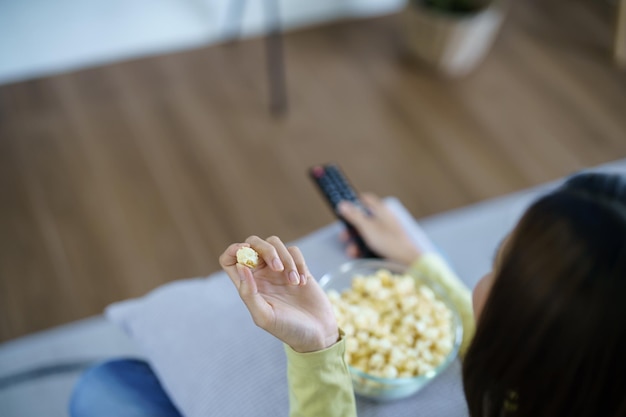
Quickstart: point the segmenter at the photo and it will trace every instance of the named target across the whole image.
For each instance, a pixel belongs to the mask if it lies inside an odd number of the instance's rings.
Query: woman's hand
[[[379,255],[390,260],[409,265],[419,257],[421,251],[411,240],[399,221],[391,210],[386,206],[382,200],[372,194],[363,194],[360,199],[372,214],[368,215],[349,201],[342,201],[339,205],[338,209],[341,216],[355,227],[369,247]],[[357,246],[349,241],[349,237],[346,233],[344,240],[348,241],[348,255],[355,257],[359,256]]]
[[[286,247],[278,237],[270,237],[266,241],[252,235],[243,243],[236,243],[229,246],[219,259],[220,264],[237,288],[240,296],[249,310],[256,325],[267,331],[299,352],[310,352],[324,349],[336,343],[339,337],[338,328],[331,304],[326,295],[309,271],[298,247]],[[245,246],[251,247],[259,253],[259,265],[254,269],[238,264],[236,257],[237,250]]]

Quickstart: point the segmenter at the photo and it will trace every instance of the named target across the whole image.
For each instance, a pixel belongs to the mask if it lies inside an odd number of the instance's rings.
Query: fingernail
[[[302,285],[305,285],[307,280],[306,279],[306,275],[301,273],[300,278]]]
[[[272,262],[272,263],[274,270],[278,271],[282,271],[284,268],[284,267],[280,259],[278,258],[274,258]]]
[[[345,201],[340,201],[338,205],[337,204],[337,209],[340,213],[345,211],[348,210],[348,203],[344,200]]]
[[[292,285],[298,285],[299,283],[299,277],[296,271],[291,271],[288,276],[289,276],[289,280]]]

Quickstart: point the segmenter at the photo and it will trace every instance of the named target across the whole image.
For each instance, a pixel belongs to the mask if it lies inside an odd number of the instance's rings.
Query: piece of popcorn
[[[429,372],[434,369],[434,367],[428,363],[424,361],[421,361],[417,362],[417,370],[418,374],[425,374]]]
[[[379,347],[380,351],[385,352],[387,352],[391,350],[392,349],[392,345],[390,340],[388,339],[390,338],[383,338],[379,340]]]
[[[381,322],[379,322],[372,330],[372,334],[380,339],[384,339],[388,337],[391,332],[391,323]]]
[[[420,293],[430,300],[435,300],[436,297],[435,296],[434,292],[429,288],[425,286],[422,286],[420,289]]]
[[[422,333],[422,337],[423,337],[428,340],[437,341],[440,333],[438,329],[434,327],[429,327]]]
[[[398,375],[398,371],[396,367],[392,365],[388,365],[383,368],[382,372],[382,376],[385,378],[396,378]]]
[[[365,291],[365,282],[366,278],[362,276],[355,276],[352,282],[352,290],[361,293]]]
[[[414,295],[410,295],[412,296],[403,296],[400,300],[400,304],[402,311],[406,313],[414,311],[419,302],[419,298]],[[414,317],[415,317],[413,313],[412,315]]]
[[[367,329],[369,326],[369,320],[363,315],[357,315],[354,319],[354,324],[355,328],[360,329]]]
[[[253,249],[249,247],[242,247],[237,251],[236,255],[238,263],[246,266],[250,268],[254,268],[258,266],[259,257],[257,252]]]
[[[368,364],[370,368],[382,368],[385,364],[385,358],[382,354],[378,353],[374,353],[370,358]]]
[[[380,340],[378,337],[372,336],[367,342],[367,348],[371,351],[378,351],[380,346]]]
[[[399,295],[406,295],[412,293],[415,287],[415,280],[409,277],[399,278],[394,288],[394,292]]]
[[[413,346],[415,342],[415,335],[412,333],[406,332],[408,333],[402,333],[398,335],[397,340],[400,343],[404,346]]]
[[[452,342],[449,338],[443,338],[436,341],[434,346],[437,352],[446,353],[444,352],[449,352],[452,348],[453,347]]]
[[[366,343],[369,338],[369,333],[366,331],[361,330],[356,333],[356,338],[359,342]]]
[[[356,339],[351,337],[346,339],[345,347],[346,351],[351,353],[358,352],[359,348],[359,341]]]
[[[399,348],[393,348],[389,353],[389,355],[388,359],[389,363],[395,366],[400,366],[405,362],[407,358],[405,353]]]

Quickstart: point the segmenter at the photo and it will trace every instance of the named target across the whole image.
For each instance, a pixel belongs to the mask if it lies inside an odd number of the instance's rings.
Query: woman
[[[626,184],[623,177],[597,174],[583,174],[570,179],[562,188],[542,198],[530,207],[499,250],[493,273],[482,280],[475,292],[478,325],[475,337],[464,361],[463,376],[466,397],[471,416],[626,416]]]
[[[463,378],[468,407],[472,417],[519,416],[626,416],[626,183],[623,177],[600,174],[580,174],[533,204],[498,249],[492,273],[485,276],[474,290],[472,303],[467,291],[436,254],[422,254],[410,241],[391,212],[374,196],[363,196],[364,201],[374,215],[366,216],[349,203],[341,203],[340,213],[357,228],[371,248],[382,256],[427,272],[447,288],[462,315],[465,328]],[[356,411],[349,373],[343,358],[344,342],[327,298],[308,271],[305,261],[297,248],[287,248],[276,236],[265,240],[252,236],[244,243],[233,244],[220,256],[220,263],[233,282],[257,325],[271,333],[287,345],[291,416],[356,416]],[[242,246],[250,246],[259,252],[262,262],[254,271],[237,264],[235,252]],[[79,410],[85,396],[77,389],[72,410]],[[472,304],[477,323],[475,335],[469,344],[473,331]],[[348,245],[349,252],[357,256],[355,247]],[[108,373],[119,372],[109,365]],[[95,414],[73,412],[74,416]],[[138,391],[136,387],[127,387],[126,391]]]

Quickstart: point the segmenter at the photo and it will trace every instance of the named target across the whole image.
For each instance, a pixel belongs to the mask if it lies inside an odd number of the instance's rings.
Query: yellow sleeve
[[[285,349],[287,356],[287,372],[289,387],[290,417],[356,417],[356,407],[351,378],[347,364],[344,359],[345,341],[342,334],[341,340],[325,350],[307,353],[298,353],[285,344]]]
[[[475,323],[472,305],[472,299],[471,292],[467,287],[456,275],[441,256],[435,253],[425,253],[418,258],[410,267],[409,272],[414,275],[424,275],[439,284],[446,292],[451,301],[457,308],[460,314],[463,325],[463,339],[459,355],[464,358],[467,349],[473,337],[475,330]]]

